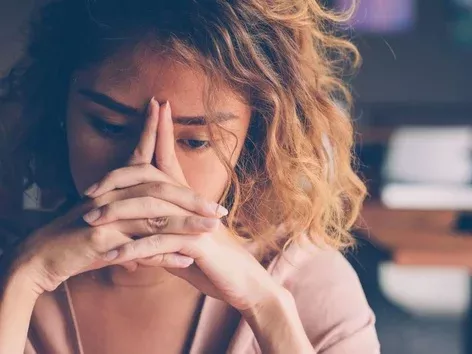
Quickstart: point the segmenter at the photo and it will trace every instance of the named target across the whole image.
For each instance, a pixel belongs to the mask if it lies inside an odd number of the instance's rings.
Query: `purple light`
[[[415,20],[415,0],[360,0],[356,11],[349,23],[356,30],[364,32],[385,33],[400,32],[411,29]],[[336,0],[336,8],[342,10],[350,7],[353,0]]]

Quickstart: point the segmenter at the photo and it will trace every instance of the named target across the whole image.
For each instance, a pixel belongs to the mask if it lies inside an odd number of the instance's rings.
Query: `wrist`
[[[37,268],[32,260],[23,262],[18,259],[10,265],[7,272],[2,284],[4,290],[8,287],[13,287],[22,293],[28,294],[31,298],[38,297],[44,292],[44,288],[39,285],[40,283],[38,280],[38,273]]]
[[[3,296],[8,296],[8,294],[12,294],[18,296],[18,300],[30,302],[34,304],[43,291],[37,284],[32,276],[32,274],[26,266],[20,266],[12,269],[11,270],[6,277],[3,282],[3,288],[2,290]]]
[[[299,316],[295,300],[292,294],[287,289],[282,288],[267,299],[256,308],[250,311],[246,311],[243,316],[251,328],[263,353],[313,353],[313,349]]]
[[[16,268],[9,272],[3,280],[2,288],[0,294],[0,353],[23,353],[29,326],[34,308],[39,295],[32,282],[28,272],[23,268]]]
[[[243,316],[249,324],[250,321],[260,323],[267,321],[270,321],[270,319],[275,313],[279,313],[285,309],[292,308],[295,304],[292,294],[288,290],[281,286],[279,286],[272,290],[264,299],[254,306],[245,310],[241,312]]]

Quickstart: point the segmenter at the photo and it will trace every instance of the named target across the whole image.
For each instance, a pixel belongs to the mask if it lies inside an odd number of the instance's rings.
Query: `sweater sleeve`
[[[337,251],[320,249],[299,263],[298,270],[294,271],[290,277],[286,278],[284,286],[293,294],[302,323],[316,353],[321,354],[380,354],[380,347],[375,328],[375,317],[368,304],[356,273],[344,257]]]

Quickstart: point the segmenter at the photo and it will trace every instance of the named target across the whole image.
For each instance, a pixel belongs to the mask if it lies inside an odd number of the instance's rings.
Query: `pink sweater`
[[[375,318],[368,304],[356,274],[349,264],[339,252],[329,249],[321,249],[311,245],[303,247],[293,245],[286,252],[284,257],[277,257],[270,263],[268,270],[275,280],[283,285],[293,294],[303,325],[316,354],[376,354],[381,352],[375,329]],[[71,307],[63,287],[59,287],[55,292],[42,295],[35,306],[30,328],[30,334],[25,354],[66,354],[79,353],[79,340],[71,314]],[[228,337],[230,317],[234,315],[235,310],[221,301],[206,296],[189,353],[222,353],[218,346],[218,339]],[[239,354],[261,353],[251,329],[245,321],[240,319],[237,328],[229,334],[231,340],[226,353]]]

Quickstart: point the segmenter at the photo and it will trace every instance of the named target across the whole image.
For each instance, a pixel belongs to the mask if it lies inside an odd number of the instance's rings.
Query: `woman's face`
[[[149,101],[153,96],[160,103],[170,101],[174,123],[175,147],[177,156],[190,187],[195,191],[208,199],[217,201],[224,191],[228,180],[228,175],[224,166],[208,142],[210,138],[207,126],[202,118],[206,116],[204,105],[204,89],[207,78],[202,74],[170,59],[131,51],[131,54],[120,53],[104,64],[84,71],[77,72],[70,88],[67,116],[67,134],[71,174],[78,192],[82,195],[85,189],[102,178],[107,172],[124,166],[138,142],[145,118],[144,112]],[[250,107],[229,90],[220,89],[214,107],[224,131],[215,130],[215,143],[234,166],[241,151],[247,132],[251,114]]]

